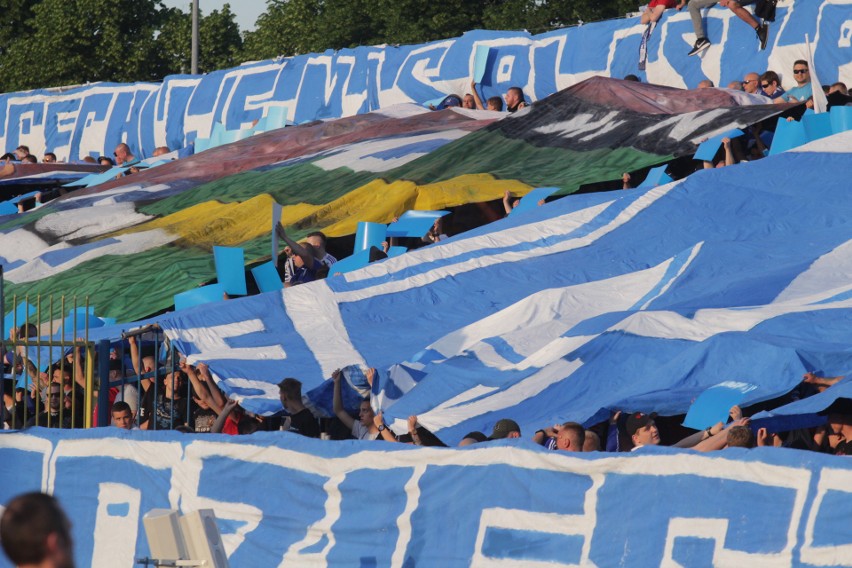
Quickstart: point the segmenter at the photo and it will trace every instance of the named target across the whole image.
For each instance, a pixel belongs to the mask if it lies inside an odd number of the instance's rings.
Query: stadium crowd
[[[114,427],[129,429],[172,429],[190,433],[222,433],[242,436],[260,430],[286,430],[306,436],[339,439],[350,438],[442,446],[443,442],[419,424],[416,416],[409,417],[407,432],[397,436],[385,423],[381,412],[374,412],[369,399],[363,399],[358,409],[345,408],[341,392],[342,372],[336,371],[331,378],[334,384],[333,415],[320,417],[304,404],[301,381],[285,377],[278,385],[283,410],[272,416],[258,416],[242,408],[217,386],[206,364],[190,365],[174,351],[164,366],[151,350],[151,345],[131,334],[111,353],[109,377],[100,377],[110,383],[110,413]],[[826,424],[815,428],[776,432],[749,428],[750,419],[739,406],[730,409],[730,420],[698,432],[686,432],[675,417],[660,418],[650,409],[616,411],[608,421],[586,427],[571,420],[555,425],[544,425],[529,438],[548,449],[568,451],[626,451],[663,443],[705,452],[733,446],[782,446],[843,455],[849,454],[852,440],[852,409],[848,400],[842,399],[825,411]],[[86,382],[82,366],[83,352],[76,348],[41,372],[27,357],[27,349],[22,346],[3,354],[4,374],[26,378],[24,388],[9,380],[4,381],[2,420],[5,428],[21,428],[35,425],[53,428],[82,428]],[[279,273],[286,288],[333,275],[336,259],[329,251],[326,236],[319,231],[308,234],[303,241],[294,240],[280,224],[275,233],[286,244]],[[801,109],[814,107],[814,91],[808,61],[794,60],[789,70],[796,85],[785,90],[778,71],[747,72],[742,79],[730,82],[727,88],[751,94],[754,103],[798,103]],[[772,142],[772,132],[765,124],[755,124],[741,136],[723,139],[715,157],[697,164],[695,169],[729,166],[765,157]],[[521,87],[510,87],[503,98],[492,97],[483,102],[474,80],[465,96],[449,94],[433,109],[438,110],[456,106],[467,109],[514,113],[530,105]],[[785,397],[744,410],[756,413],[829,388],[843,377],[823,378],[808,372],[799,387]],[[461,446],[497,439],[523,437],[518,424],[510,418],[498,420],[490,434],[471,432],[461,440]],[[83,160],[105,166],[131,166],[124,176],[138,171],[139,161],[130,147],[124,142],[117,144],[113,156],[87,157]],[[719,1],[755,30],[759,49],[765,48],[768,31],[767,17],[760,21],[734,0]],[[703,30],[700,10],[716,0],[690,0],[689,9],[697,40],[689,55],[697,55],[712,44]],[[685,7],[684,0],[652,0],[641,19],[651,32],[665,9]],[[829,106],[852,103],[844,82],[821,87]],[[39,162],[23,144],[0,159],[25,163]],[[447,237],[440,218],[422,238],[419,247]],[[37,336],[36,326],[24,325],[10,332],[12,342]],[[629,189],[644,172],[624,172],[622,188]],[[391,241],[371,252],[371,261],[386,258]],[[506,215],[520,202],[507,193],[502,202]],[[42,162],[56,163],[57,155],[47,151]],[[169,148],[157,148],[153,156],[168,154]],[[696,88],[713,87],[712,82],[702,81]],[[366,373],[371,384],[376,371]]]
[[[375,413],[369,397],[362,399],[356,409],[344,406],[343,388],[347,381],[340,369],[333,373],[333,412],[329,416],[308,405],[299,380],[288,376],[278,383],[281,410],[270,416],[261,416],[248,411],[219,388],[206,364],[189,365],[183,356],[141,336],[130,335],[109,353],[109,413],[113,426],[130,430],[175,430],[187,433],[217,433],[247,435],[259,431],[287,431],[314,438],[375,440],[429,446],[444,446],[443,442],[411,416],[407,422],[407,431],[398,435],[387,426],[381,411]],[[840,455],[852,454],[852,401],[841,397],[823,411],[825,425],[776,431],[751,427],[749,415],[823,392],[845,377],[821,377],[811,372],[805,374],[800,385],[785,396],[743,409],[736,405],[730,409],[728,423],[720,422],[698,432],[682,426],[683,416],[663,417],[645,410],[615,411],[608,421],[584,426],[572,420],[552,425],[544,425],[531,436],[522,433],[518,423],[508,417],[497,421],[489,435],[475,430],[464,436],[458,446],[524,436],[550,450],[621,452],[661,444],[707,452],[732,447],[779,446]],[[14,381],[4,380],[2,419],[5,429],[44,426],[50,428],[82,428],[85,379],[82,361],[85,353],[78,347],[39,373],[23,346],[14,353],[7,353],[3,360],[7,373],[24,378],[29,388],[16,387]],[[12,340],[36,333],[31,323],[11,332]],[[365,375],[370,387],[378,371],[368,368]],[[158,353],[170,353],[164,360]]]

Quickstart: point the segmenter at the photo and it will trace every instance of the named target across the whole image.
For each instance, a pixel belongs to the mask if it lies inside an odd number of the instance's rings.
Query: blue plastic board
[[[264,126],[266,130],[271,130],[285,127],[287,118],[288,110],[288,106],[270,106],[267,110],[267,114],[264,120]]]
[[[769,151],[770,156],[775,155],[807,143],[807,136],[803,124],[796,121],[788,121],[784,118],[779,118],[776,127],[772,145]]]
[[[814,141],[832,135],[833,131],[831,121],[831,117],[829,113],[821,113],[804,116],[802,120],[808,141]]]
[[[65,339],[74,339],[73,335],[77,332],[85,330],[87,328],[92,329],[102,327],[105,325],[103,320],[95,316],[95,307],[90,305],[87,309],[85,306],[70,310],[68,315],[64,320],[62,328],[54,333],[54,337],[61,337],[64,332]]]
[[[650,170],[646,178],[638,187],[639,188],[655,187],[661,185],[674,181],[666,172],[667,165],[662,165]]]
[[[387,228],[387,237],[422,237],[427,233],[434,223],[437,218],[447,215],[449,211],[424,211],[410,210],[401,215],[397,222],[390,224]]]
[[[833,132],[837,133],[849,130],[852,130],[852,106],[833,106],[830,111],[830,117]]]
[[[86,187],[91,187],[111,180],[127,171],[130,167],[123,167],[116,166],[102,173],[96,175],[87,182]]]
[[[224,287],[225,292],[231,295],[247,295],[245,272],[244,249],[236,247],[228,247],[214,246],[213,250],[218,282]]]
[[[744,134],[740,129],[733,129],[731,130],[710,138],[700,144],[694,156],[694,160],[708,161],[712,161],[715,155],[722,144],[722,139],[728,137],[732,139]]]
[[[560,189],[557,187],[543,187],[531,190],[528,194],[521,198],[520,203],[512,210],[511,214],[517,214],[532,210],[534,210],[538,205],[539,201],[545,199]]]
[[[251,269],[251,272],[258,286],[259,289],[262,293],[280,290],[284,287],[274,263],[271,261]]]
[[[204,304],[222,301],[225,291],[222,285],[217,283],[197,288],[178,294],[174,296],[176,310],[181,310]]]
[[[353,249],[353,254],[367,250],[372,246],[376,246],[381,248],[382,242],[386,240],[387,226],[381,223],[365,222],[359,222],[357,228],[355,241]]]
[[[35,306],[31,305],[25,301],[18,304],[18,306],[7,314],[4,319],[4,329],[5,335],[4,339],[9,336],[9,331],[15,324],[19,327],[25,323],[29,316],[35,314],[37,310]]]
[[[405,247],[401,246],[390,246],[387,254],[389,258],[399,256],[407,252],[409,250]]]
[[[335,275],[339,273],[341,274],[353,271],[364,267],[369,264],[369,249],[367,250],[359,251],[350,256],[340,260],[332,265],[329,272],[331,276]]]
[[[489,47],[477,44],[475,53],[474,62],[473,81],[476,83],[480,83],[484,76],[486,70],[486,66],[490,49]]]
[[[196,138],[194,144],[194,152],[199,153],[209,149],[212,145],[212,140],[209,138]]]
[[[743,383],[722,383],[722,384],[709,388],[699,395],[690,408],[684,420],[683,425],[690,428],[698,430],[705,429],[714,425],[719,422],[726,423],[730,408],[740,403],[747,392],[754,390],[754,386]]]

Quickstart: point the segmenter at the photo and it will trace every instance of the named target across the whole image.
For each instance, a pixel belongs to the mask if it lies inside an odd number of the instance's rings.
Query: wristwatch
[[[387,426],[383,424],[379,426],[378,427],[378,431],[381,432],[387,429]]]

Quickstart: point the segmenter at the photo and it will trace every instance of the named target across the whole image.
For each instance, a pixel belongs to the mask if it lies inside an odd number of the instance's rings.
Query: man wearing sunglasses
[[[774,100],[778,99],[786,93],[780,84],[781,82],[777,74],[773,71],[769,70],[764,73],[760,76],[760,85],[761,89],[760,93]]]
[[[751,73],[746,74],[744,78],[741,83],[742,84],[742,88],[746,93],[753,94],[760,94],[760,79],[758,74],[754,72],[749,72]]]
[[[781,96],[778,101],[789,102],[799,102],[806,101],[813,96],[812,86],[811,81],[808,62],[804,60],[796,60],[793,66],[793,77],[797,84],[797,86],[791,89]]]

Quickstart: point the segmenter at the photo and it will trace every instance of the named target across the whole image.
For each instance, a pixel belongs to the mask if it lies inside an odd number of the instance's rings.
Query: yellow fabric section
[[[389,184],[383,180],[375,180],[330,203],[321,206],[302,204],[284,207],[282,211],[282,224],[286,227],[320,229],[333,238],[355,233],[359,221],[387,223],[407,210],[434,210],[470,203],[501,199],[507,190],[515,196],[525,195],[533,188],[515,180],[496,180],[488,174],[462,175],[442,182],[420,186],[408,181],[396,181]],[[161,229],[174,234],[179,234],[186,244],[209,248],[213,246],[236,246],[255,238],[270,234],[273,199],[266,193],[241,203],[206,202],[115,234]]]
[[[223,203],[212,201],[193,206],[178,212],[143,224],[116,234],[162,229],[170,233],[177,234],[188,244],[208,248],[215,246],[237,246],[252,239],[271,233],[273,198],[267,194],[263,194],[241,203]],[[293,224],[316,210],[317,206],[305,204],[299,204],[282,209],[282,220],[285,225]]]
[[[355,233],[359,221],[389,223],[395,217],[408,210],[436,210],[471,203],[502,199],[504,192],[509,191],[515,196],[522,196],[532,190],[531,186],[515,180],[497,180],[489,174],[474,174],[461,176],[437,183],[418,186],[408,181],[397,181],[389,184],[381,180],[376,180],[319,209],[314,216],[315,222],[303,224],[323,227],[323,231],[329,236],[341,236]]]

